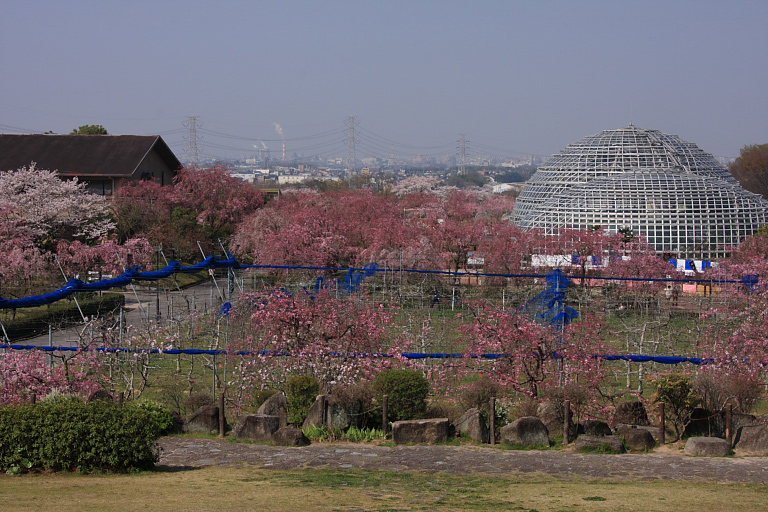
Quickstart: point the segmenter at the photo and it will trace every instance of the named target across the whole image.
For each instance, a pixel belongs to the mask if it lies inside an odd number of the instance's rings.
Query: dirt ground
[[[563,479],[594,479],[662,481],[701,481],[727,483],[768,483],[768,457],[689,457],[676,447],[666,446],[650,454],[626,454],[618,455],[580,454],[565,450],[537,451],[507,450],[491,447],[469,445],[457,446],[380,446],[372,444],[320,443],[304,447],[280,447],[264,445],[237,443],[224,439],[180,437],[164,437],[159,442],[161,449],[159,465],[169,467],[246,466],[287,470],[317,468],[347,470],[356,469],[371,470],[443,472],[458,474],[474,473],[531,475],[544,474]]]

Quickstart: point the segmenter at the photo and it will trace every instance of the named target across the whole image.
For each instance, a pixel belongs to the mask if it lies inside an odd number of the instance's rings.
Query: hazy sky
[[[735,157],[744,144],[768,142],[768,3],[764,1],[461,1],[214,1],[0,1],[0,133],[66,132],[83,124],[102,124],[113,134],[162,134],[179,156],[184,156],[183,121],[190,115],[200,116],[203,153],[221,157],[238,156],[259,140],[278,153],[280,144],[274,123],[281,125],[289,152],[344,154],[344,119],[353,115],[359,120],[357,156],[455,153],[456,141],[464,132],[471,152],[481,154],[550,154],[587,135],[630,124],[675,134],[718,156]]]

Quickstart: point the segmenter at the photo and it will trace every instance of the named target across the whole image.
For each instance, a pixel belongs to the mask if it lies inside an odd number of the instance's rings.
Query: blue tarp
[[[127,353],[133,353],[205,355],[239,355],[243,356],[260,355],[279,357],[290,357],[294,355],[289,352],[283,351],[243,351],[229,352],[225,350],[185,349],[147,349],[100,347],[93,349],[82,349],[78,347],[57,347],[15,344],[0,344],[0,349],[21,350],[64,351],[95,350],[99,352],[114,353],[122,352]],[[689,363],[697,365],[710,364],[715,360],[706,358],[673,356],[654,356],[627,354],[623,355],[594,355],[593,357],[609,361],[627,361],[641,363],[652,362],[673,365],[683,363]],[[460,359],[464,358],[483,359],[500,359],[510,356],[506,354],[496,354],[492,353],[476,354],[452,353],[414,353],[402,353],[397,356],[407,359]],[[328,352],[332,357],[379,358],[386,358],[395,357],[395,355],[380,353],[354,353]],[[554,357],[562,357],[555,353]]]

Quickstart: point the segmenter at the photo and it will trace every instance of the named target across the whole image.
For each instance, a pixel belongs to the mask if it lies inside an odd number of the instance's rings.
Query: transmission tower
[[[356,142],[355,127],[358,123],[358,122],[355,116],[349,116],[345,121],[346,128],[345,132],[347,137],[348,145],[348,162],[347,160],[348,173],[351,175],[355,174],[356,170]]]
[[[466,171],[466,145],[467,141],[465,135],[461,133],[457,148],[458,152],[458,173],[463,175]]]
[[[187,143],[185,150],[188,162],[197,165],[199,162],[199,156],[198,139],[202,137],[197,134],[197,128],[201,127],[202,123],[198,120],[198,116],[188,116],[187,120],[183,122],[183,126],[188,129],[188,134],[185,138],[187,139]]]

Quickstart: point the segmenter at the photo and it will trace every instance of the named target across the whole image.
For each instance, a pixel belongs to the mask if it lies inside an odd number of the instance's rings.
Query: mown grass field
[[[309,470],[295,471],[278,471],[244,467],[240,468],[208,467],[210,468],[149,472],[133,475],[94,475],[60,474],[29,475],[17,477],[0,476],[0,510],[23,512],[43,511],[72,512],[115,512],[143,510],[200,512],[205,511],[372,511],[419,510],[442,511],[458,510],[561,511],[640,511],[644,512],[678,510],[718,511],[729,510],[763,510],[768,496],[768,486],[707,483],[608,481],[563,481],[545,476],[517,476],[457,475],[411,472]]]

